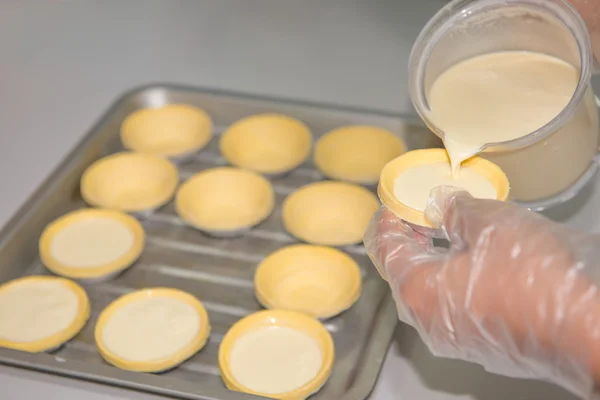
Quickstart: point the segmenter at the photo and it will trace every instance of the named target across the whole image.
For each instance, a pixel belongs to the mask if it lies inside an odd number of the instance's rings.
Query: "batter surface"
[[[108,218],[91,218],[72,223],[57,233],[53,239],[50,248],[51,256],[62,264],[69,267],[88,268],[97,267],[111,263],[123,256],[131,249],[134,243],[134,235],[126,225],[119,221]]]
[[[76,318],[79,308],[78,298],[75,293],[61,282],[39,281],[41,282],[29,282],[12,286],[3,291],[0,297],[0,338],[15,342],[33,342],[47,338],[68,328]]]
[[[444,133],[444,142],[455,172],[461,162],[480,152],[484,144],[508,141],[524,136],[544,126],[554,118],[567,106],[575,91],[579,77],[578,70],[571,65],[557,58],[540,53],[521,51],[508,51],[482,55],[457,63],[444,72],[435,80],[428,95],[428,100],[431,111],[430,118]]]
[[[182,301],[167,297],[153,297],[131,302],[116,310],[106,323],[102,335],[103,344],[112,352],[120,357],[129,361],[153,361],[168,358],[191,343],[200,330],[200,317],[192,306]]]
[[[315,377],[320,369],[323,361],[322,354],[318,345],[311,337],[302,332],[286,327],[263,327],[242,336],[235,342],[230,355],[230,367],[234,379],[247,388],[257,392],[268,394],[277,394],[289,392],[298,389]]]
[[[394,182],[394,195],[399,201],[412,208],[421,211],[425,210],[430,193],[433,188],[443,185],[458,187],[466,190],[472,195],[477,198],[482,198],[495,199],[497,194],[495,187],[483,176],[468,168],[461,168],[453,178],[451,166],[446,163],[435,163],[416,166],[407,170],[398,176]]]

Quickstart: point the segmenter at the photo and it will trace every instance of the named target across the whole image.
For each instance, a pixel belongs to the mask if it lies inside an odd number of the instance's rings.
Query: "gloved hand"
[[[580,14],[586,23],[588,27],[590,34],[592,47],[597,61],[600,61],[600,3],[596,0],[568,0]]]
[[[416,232],[384,207],[374,216],[365,236],[365,243],[371,259],[384,279],[388,281],[397,305],[399,318],[417,329],[422,339],[435,355],[480,363],[489,371],[513,377],[536,378],[554,382],[583,397],[590,396],[595,382],[600,382],[600,293],[597,286],[600,264],[600,238],[596,235],[578,233],[519,206],[492,200],[475,199],[465,192],[436,188],[432,193],[426,213],[429,218],[441,217],[450,242],[449,249],[435,248],[431,239]]]

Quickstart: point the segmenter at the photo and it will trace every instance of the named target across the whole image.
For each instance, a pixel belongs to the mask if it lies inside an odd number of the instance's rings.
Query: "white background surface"
[[[156,82],[171,82],[402,112],[411,110],[406,88],[408,55],[413,41],[424,23],[443,4],[444,0],[301,0],[232,0],[194,1],[108,0],[102,1],[0,0],[0,183],[2,198],[0,205],[0,225],[4,223],[120,94],[138,85]],[[372,400],[405,399],[476,399],[480,400],[521,399],[557,400],[570,398],[559,390],[547,385],[512,380],[486,374],[480,368],[457,362],[433,359],[409,328],[400,328],[397,334]],[[0,399],[59,399],[64,400],[153,399],[157,397],[0,366]],[[556,211],[555,216],[583,229],[598,230],[600,194],[593,190],[575,207]]]

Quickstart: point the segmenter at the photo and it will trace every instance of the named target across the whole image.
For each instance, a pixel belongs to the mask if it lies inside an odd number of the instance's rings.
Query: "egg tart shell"
[[[339,250],[330,247],[302,244],[286,246],[272,253],[263,260],[258,267],[254,277],[256,297],[264,307],[274,309],[284,309],[301,312],[320,319],[330,318],[350,308],[360,296],[362,285],[361,271],[358,265],[350,256]]]
[[[323,181],[314,183],[301,187],[287,197],[284,202],[282,215],[284,227],[290,234],[307,243],[331,246],[342,246],[355,244],[361,242],[370,219],[380,206],[376,196],[368,190],[358,185],[343,182],[331,181]]]
[[[141,109],[130,114],[121,125],[121,141],[126,149],[138,152],[166,156],[172,159],[177,159],[196,152],[205,147],[213,137],[213,124],[209,115],[202,109],[187,104],[170,104],[161,107]]]
[[[389,162],[382,171],[378,188],[378,195],[382,203],[399,218],[418,227],[435,228],[422,211],[417,210],[406,205],[397,199],[394,194],[394,186],[396,178],[406,171],[418,166],[443,162],[450,163],[448,155],[445,149],[423,149],[408,152]],[[472,157],[461,164],[461,168],[468,168],[483,176],[492,184],[496,191],[496,200],[505,201],[509,198],[510,187],[508,179],[500,167],[489,161],[479,157]]]
[[[45,276],[29,276],[9,281],[0,286],[0,296],[6,290],[17,285],[27,285],[28,283],[45,282],[60,282],[68,289],[74,293],[78,301],[78,310],[76,316],[67,328],[50,336],[40,340],[29,342],[16,342],[0,338],[0,347],[10,348],[12,349],[35,353],[40,352],[50,352],[60,347],[79,333],[90,317],[91,311],[90,301],[84,289],[79,285],[73,281],[61,277]]]
[[[207,312],[200,300],[190,294],[180,290],[169,288],[151,288],[136,291],[122,296],[111,303],[103,310],[98,319],[95,329],[95,340],[97,348],[101,356],[109,363],[121,369],[142,372],[162,372],[173,368],[180,364],[195,354],[204,347],[208,339],[210,332],[210,324]],[[117,354],[109,350],[103,341],[103,332],[107,323],[115,312],[120,308],[128,304],[152,297],[166,297],[178,300],[192,306],[199,316],[200,322],[200,328],[194,340],[168,358],[149,361],[133,361],[122,358]]]
[[[130,152],[121,152],[100,159],[90,165],[83,175],[81,181],[81,193],[84,200],[89,204],[93,206],[112,209],[127,212],[139,212],[155,209],[167,203],[172,197],[178,184],[178,171],[174,164],[162,157],[156,155]]]
[[[319,138],[316,144],[313,159],[315,165],[320,172],[328,178],[347,181],[359,184],[372,185],[377,183],[382,169],[386,163],[406,152],[406,147],[402,139],[393,133],[383,128],[363,125],[355,125],[341,127],[328,132]]]
[[[145,245],[145,233],[139,221],[130,215],[117,211],[105,209],[80,209],[61,216],[46,227],[41,236],[39,243],[40,256],[44,266],[54,273],[68,278],[86,280],[104,280],[112,278],[133,264],[139,257]],[[127,253],[107,264],[93,267],[79,268],[64,264],[52,255],[51,246],[56,235],[72,224],[95,218],[111,219],[125,225],[133,236],[133,244]]]
[[[334,362],[334,344],[331,335],[322,323],[307,315],[293,311],[279,310],[265,310],[251,314],[234,324],[224,337],[220,345],[218,358],[221,376],[227,388],[236,391],[265,397],[289,400],[297,400],[306,398],[320,390],[331,374]],[[284,327],[300,331],[314,339],[322,353],[322,364],[317,374],[313,379],[294,391],[274,395],[257,392],[245,387],[238,382],[233,375],[229,363],[232,350],[237,340],[244,335],[255,330],[271,326]]]
[[[232,165],[269,175],[279,175],[288,172],[302,164],[309,156],[312,144],[312,135],[308,127],[300,121],[291,117],[280,114],[258,114],[241,119],[230,126],[222,135],[220,142],[220,150],[224,158]]]

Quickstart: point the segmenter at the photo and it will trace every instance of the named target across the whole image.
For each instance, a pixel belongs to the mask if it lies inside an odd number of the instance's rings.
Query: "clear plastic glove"
[[[481,364],[489,371],[513,377],[536,378],[554,382],[583,397],[589,397],[596,382],[600,382],[600,293],[596,284],[600,262],[600,237],[579,233],[518,206],[497,201],[474,199],[466,192],[436,188],[432,193],[426,214],[430,218],[443,218],[443,226],[450,240],[450,249],[434,247],[431,239],[416,232],[384,207],[373,218],[365,237],[365,244],[372,260],[382,276],[390,285],[401,320],[415,327],[434,355],[462,359]]]
[[[593,51],[595,55],[596,60],[600,62],[600,2],[597,0],[568,0],[580,14],[586,23],[589,29]]]

